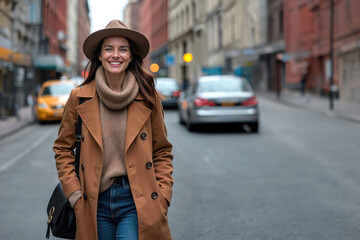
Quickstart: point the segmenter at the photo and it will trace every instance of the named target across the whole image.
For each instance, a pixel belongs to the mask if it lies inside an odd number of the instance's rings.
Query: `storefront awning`
[[[31,59],[30,55],[19,53],[6,48],[0,47],[0,60],[13,63],[18,65],[25,66],[27,67],[31,65]]]
[[[278,40],[280,41],[271,42],[264,45],[260,47],[259,46],[258,53],[261,55],[275,54],[280,52],[284,52],[285,50],[285,44],[284,40]]]
[[[62,72],[66,71],[64,64],[64,60],[58,55],[40,55],[42,56],[37,56],[34,61],[34,66],[37,68],[47,70],[54,70],[58,72]]]

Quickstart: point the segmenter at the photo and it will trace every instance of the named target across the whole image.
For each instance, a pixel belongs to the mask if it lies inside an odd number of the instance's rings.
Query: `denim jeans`
[[[98,240],[138,240],[138,221],[136,209],[135,205],[130,188],[129,184],[124,182],[120,183],[115,183],[107,190],[99,194],[97,213]]]

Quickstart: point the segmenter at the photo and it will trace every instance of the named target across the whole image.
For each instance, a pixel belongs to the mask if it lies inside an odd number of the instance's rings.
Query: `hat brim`
[[[136,31],[130,29],[120,28],[109,28],[105,29],[99,30],[89,35],[85,40],[83,46],[83,50],[86,57],[90,60],[93,58],[97,47],[100,42],[104,39],[111,36],[122,36],[127,38],[131,40],[133,44],[133,47],[143,60],[147,56],[150,46],[148,39],[142,34]]]

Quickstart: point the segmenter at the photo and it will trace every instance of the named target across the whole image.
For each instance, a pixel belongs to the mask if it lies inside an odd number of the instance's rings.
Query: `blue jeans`
[[[99,194],[97,213],[98,240],[138,240],[138,221],[136,208],[128,182],[122,181],[117,182],[119,183],[115,183],[107,190]]]

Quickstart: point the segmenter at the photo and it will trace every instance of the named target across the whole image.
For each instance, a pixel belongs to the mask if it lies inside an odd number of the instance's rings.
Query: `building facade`
[[[340,89],[340,99],[355,102],[360,102],[360,82],[358,79],[358,74],[360,66],[359,56],[360,50],[360,30],[360,16],[357,14],[360,9],[360,2],[355,0],[340,0],[318,1],[303,0],[301,1],[284,1],[284,13],[287,20],[284,25],[285,29],[286,51],[286,84],[293,88],[300,88],[301,84],[304,84],[307,90],[313,93],[325,96],[329,94],[332,84],[336,88]]]
[[[222,1],[222,12],[223,18],[222,22],[223,36],[222,35],[223,43],[224,73],[233,74],[244,77],[254,86],[260,85],[261,76],[259,70],[259,56],[262,51],[262,47],[267,43],[268,15],[267,11],[268,7],[268,0],[258,0],[230,1]]]
[[[69,68],[70,72],[69,74],[70,76],[74,76],[78,75],[78,50],[77,52],[78,46],[78,15],[79,17],[78,10],[78,5],[79,1],[77,0],[68,0],[67,20],[66,47],[67,47],[65,65]]]
[[[175,56],[175,64],[170,69],[170,75],[177,77],[182,81],[187,79],[191,82],[196,81],[197,76],[229,73],[245,77],[252,83],[252,73],[257,63],[258,57],[257,48],[266,43],[267,21],[266,16],[267,4],[267,0],[246,0],[242,1],[228,0],[206,0],[202,1],[188,0],[181,1],[173,0],[169,2],[169,43],[170,53]],[[186,64],[182,59],[184,52],[191,52],[194,57],[194,61]]]
[[[77,45],[78,43],[77,52],[77,75],[81,75],[86,78],[86,74],[84,71],[86,66],[88,62],[88,60],[84,54],[82,45],[86,38],[90,33],[90,26],[89,9],[88,0],[78,0],[78,26],[77,39],[78,37]]]
[[[81,65],[88,63],[82,52],[82,43],[90,31],[89,8],[87,4],[87,0],[24,0],[20,1],[0,0],[0,120],[12,115],[16,115],[21,107],[31,104],[34,96],[42,83],[47,80],[60,77],[64,73],[72,74],[76,72],[80,74],[83,69]]]
[[[267,28],[267,40],[263,47],[258,49],[259,55],[259,61],[261,72],[259,77],[260,81],[255,87],[259,90],[274,90],[280,93],[282,88],[285,84],[285,63],[281,61],[281,57],[285,51],[284,30],[284,0],[267,0],[267,14],[266,16],[268,25]]]
[[[130,0],[128,4],[126,6],[124,10],[124,21],[126,25],[132,29],[140,31],[139,30],[139,16],[140,0]]]
[[[150,59],[150,63],[158,64],[159,70],[155,72],[156,76],[160,77],[164,77],[168,76],[167,62],[166,61],[168,50],[168,0],[151,0],[152,9],[151,12],[151,21],[149,27],[151,30],[151,39],[150,46],[151,44]]]
[[[69,71],[66,67],[67,37],[67,25],[68,0],[61,1],[57,0],[42,0],[42,24],[40,46],[39,55],[35,59],[35,66],[38,70],[37,78],[40,79],[39,84],[47,80],[58,78],[65,72]]]
[[[202,70],[205,60],[207,44],[205,35],[206,25],[205,18],[206,8],[206,1],[192,0],[170,0],[169,3],[168,17],[169,27],[169,55],[172,59],[169,65],[169,73],[170,77],[177,79],[184,89],[188,84],[196,81],[197,77],[201,75]],[[194,59],[190,62],[185,62],[182,56],[186,53],[191,53]]]
[[[5,118],[11,115],[17,115],[19,108],[28,104],[27,97],[31,92],[34,87],[34,77],[33,58],[38,48],[39,32],[39,25],[40,1],[36,0],[20,1],[12,1],[0,0],[0,119]]]
[[[342,100],[360,103],[360,25],[360,15],[358,14],[360,10],[360,2],[355,0],[349,1],[334,1],[334,17],[334,44],[333,48],[334,54],[334,60],[336,64],[334,74],[334,82],[338,84],[340,91],[340,97]]]

